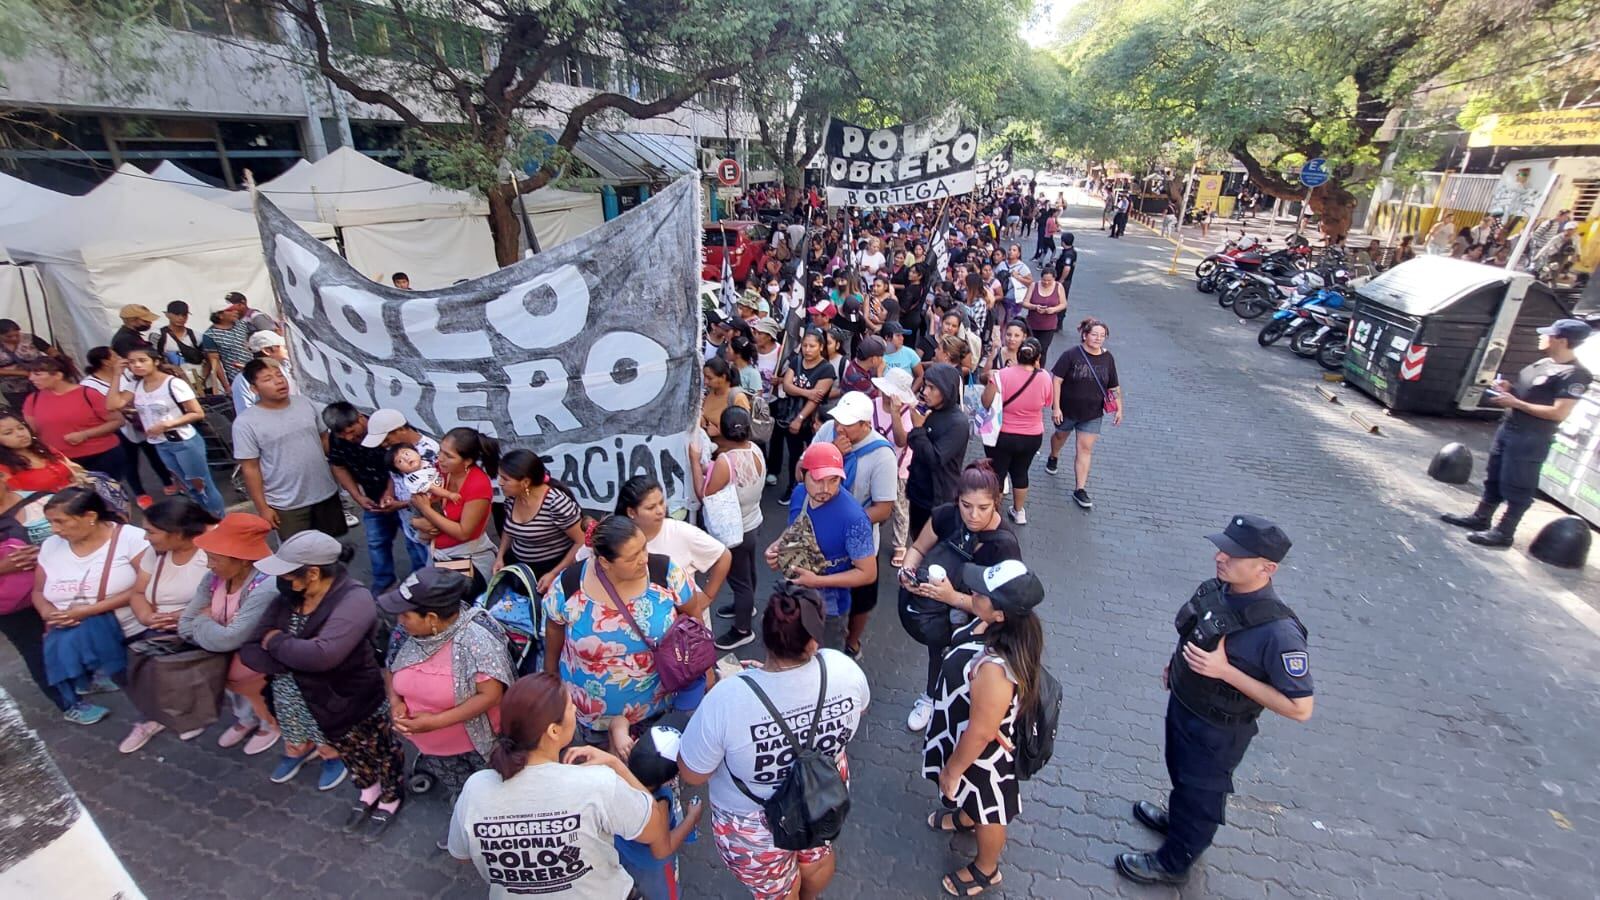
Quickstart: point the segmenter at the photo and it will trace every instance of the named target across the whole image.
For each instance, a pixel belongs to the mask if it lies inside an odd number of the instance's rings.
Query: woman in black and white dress
[[[1013,725],[1020,706],[1035,697],[1043,642],[1043,631],[1033,610],[1045,597],[1041,582],[1018,560],[1008,560],[989,567],[966,564],[963,580],[971,592],[954,600],[977,618],[957,630],[937,681],[934,712],[925,737],[923,775],[939,784],[943,806],[928,817],[929,828],[942,832],[976,832],[978,850],[975,861],[944,876],[944,893],[960,897],[974,897],[1003,882],[998,867],[1006,839],[1006,826],[1019,812],[1019,784],[1014,771]]]

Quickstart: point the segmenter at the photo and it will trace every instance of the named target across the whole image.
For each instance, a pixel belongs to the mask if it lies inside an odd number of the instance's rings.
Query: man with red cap
[[[848,612],[852,587],[876,583],[878,575],[872,524],[861,504],[841,488],[846,475],[843,455],[834,443],[811,444],[803,453],[798,465],[804,480],[796,489],[788,506],[789,521],[786,530],[766,551],[767,562],[780,576],[797,585],[815,589],[823,596],[828,616],[839,616]],[[808,529],[820,557],[819,570],[794,566],[780,569],[780,551],[801,540]],[[797,524],[803,518],[809,520],[809,529]]]

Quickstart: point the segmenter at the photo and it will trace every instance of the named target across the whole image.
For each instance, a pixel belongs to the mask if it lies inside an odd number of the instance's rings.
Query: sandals
[[[929,828],[934,831],[948,834],[955,833],[969,833],[975,830],[977,824],[967,825],[962,824],[960,811],[943,810],[932,812],[926,820]],[[950,827],[945,827],[945,820],[947,816]]]
[[[980,870],[975,862],[944,875],[942,886],[947,895],[959,897],[973,897],[981,895],[991,888],[998,886],[1004,881],[997,867],[993,873],[985,873]],[[959,876],[964,872],[968,874],[970,880],[962,880]]]

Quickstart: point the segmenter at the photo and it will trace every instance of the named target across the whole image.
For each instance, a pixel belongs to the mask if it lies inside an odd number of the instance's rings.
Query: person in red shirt
[[[492,505],[493,487],[491,479],[497,476],[500,455],[498,442],[469,427],[458,427],[446,433],[440,440],[436,466],[447,490],[458,495],[460,499],[436,504],[428,494],[413,494],[412,504],[417,513],[412,521],[420,536],[431,538],[433,564],[437,567],[451,569],[473,577],[472,597],[485,588],[498,549],[485,533]]]
[[[36,390],[23,403],[23,414],[28,425],[46,445],[90,471],[97,471],[120,477],[125,470],[126,456],[116,432],[127,421],[120,414],[107,411],[104,395],[74,383],[68,363],[56,357],[46,357],[29,363],[29,379]]]
[[[75,477],[67,459],[40,440],[28,425],[16,412],[0,412],[0,468],[6,472],[12,489],[21,492],[56,492],[72,484]]]

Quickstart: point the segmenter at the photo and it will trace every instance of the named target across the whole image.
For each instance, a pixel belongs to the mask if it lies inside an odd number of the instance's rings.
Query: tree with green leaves
[[[834,116],[872,127],[931,117],[955,103],[981,122],[990,117],[1016,70],[1022,48],[1014,26],[1031,6],[1031,0],[975,0],[954,4],[941,0],[854,0],[829,19],[815,12],[809,39],[789,57],[771,56],[742,76],[757,122],[761,144],[773,160],[792,196],[803,183],[803,167],[820,148],[826,123]]]
[[[1470,0],[1422,0],[1406,4],[1368,0],[1133,0],[1102,14],[1064,50],[1069,83],[1066,107],[1055,121],[1058,132],[1075,145],[1112,156],[1156,154],[1184,137],[1231,154],[1267,194],[1284,199],[1300,199],[1307,190],[1285,173],[1311,158],[1328,158],[1334,177],[1309,195],[1325,236],[1339,239],[1348,232],[1355,204],[1352,188],[1376,173],[1396,134],[1409,131],[1412,149],[1425,145],[1428,136],[1458,129],[1448,110],[1503,79],[1539,71],[1538,100],[1525,94],[1522,102],[1553,103],[1575,82],[1568,64],[1587,46],[1592,55],[1597,0],[1524,0],[1492,5]]]
[[[814,19],[836,17],[847,0],[794,4],[776,0],[489,0],[267,0],[288,14],[305,36],[317,73],[354,100],[379,108],[400,121],[436,178],[450,185],[476,189],[487,197],[497,258],[506,265],[518,258],[515,196],[544,186],[560,174],[585,128],[597,123],[665,116],[750,66],[788,55],[805,43]],[[552,82],[570,82],[569,70],[597,89],[565,104],[540,88]],[[503,177],[504,163],[531,159],[537,171],[514,185]],[[553,143],[535,137],[533,123],[555,119]],[[625,87],[617,90],[606,75],[616,74]],[[624,70],[611,72],[616,60]]]

